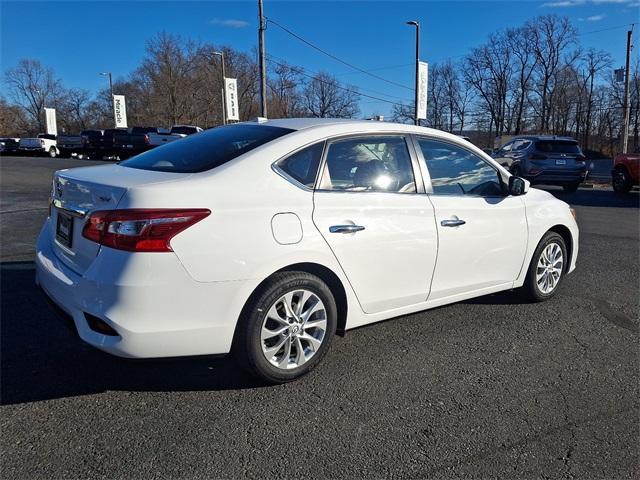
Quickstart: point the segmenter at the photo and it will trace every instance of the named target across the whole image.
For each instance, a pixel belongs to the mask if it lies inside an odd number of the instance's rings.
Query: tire
[[[564,277],[564,274],[570,261],[567,255],[567,249],[563,238],[558,234],[554,232],[547,232],[543,237],[537,247],[532,258],[522,290],[526,297],[533,302],[539,302],[547,300],[553,297],[556,293]],[[550,280],[554,282],[553,286],[548,290],[544,282],[544,274],[538,279],[538,271],[548,263],[547,259],[552,260],[551,265],[556,270],[549,270]],[[558,248],[561,254],[560,263],[551,256],[551,252],[557,252]],[[556,277],[553,272],[558,273]],[[552,246],[556,245],[557,249]]]
[[[57,154],[56,148],[54,147],[50,147],[48,154],[50,158],[56,158]]]
[[[304,272],[280,272],[267,279],[259,290],[254,293],[243,310],[236,333],[233,350],[236,357],[243,367],[262,380],[274,384],[290,382],[308,373],[318,365],[327,353],[336,330],[337,322],[337,311],[335,301],[330,290],[323,281],[314,275]],[[304,303],[292,318],[285,309],[285,300],[292,310],[297,310],[300,298],[304,298]],[[304,326],[313,323],[313,327]]]
[[[563,185],[563,189],[565,193],[574,193],[578,190],[580,183],[578,182],[574,182],[574,183]]]
[[[613,188],[616,193],[625,194],[629,192],[632,188],[632,182],[630,177],[626,169],[622,168],[616,168],[612,175],[612,184]]]

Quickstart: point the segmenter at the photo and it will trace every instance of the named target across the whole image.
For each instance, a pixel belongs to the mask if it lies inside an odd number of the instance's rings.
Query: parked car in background
[[[60,156],[68,158],[74,155],[81,155],[83,150],[83,140],[81,134],[75,135],[66,135],[62,134],[57,136],[57,146]]]
[[[151,148],[148,134],[139,131],[134,133],[132,128],[127,129],[104,129],[101,134],[87,135],[84,149],[88,157],[99,159],[107,158],[120,159],[125,159],[143,152]]]
[[[567,192],[575,192],[586,177],[587,169],[585,158],[576,140],[568,137],[548,136],[518,136],[500,147],[493,155],[496,161],[510,170],[514,175],[522,177],[534,184],[559,185]]]
[[[46,134],[40,134],[36,137],[28,138],[21,138],[19,142],[19,152],[28,155],[47,155],[52,158],[58,157],[59,153],[57,146],[56,135]]]
[[[579,233],[574,212],[566,203],[514,176],[472,144],[451,134],[412,125],[333,119],[285,119],[247,122],[215,128],[117,164],[56,171],[50,211],[36,245],[36,282],[72,319],[80,337],[89,344],[115,355],[126,357],[153,357],[235,353],[248,370],[274,384],[293,380],[315,368],[324,357],[336,332],[495,292],[520,288],[532,302],[553,298],[563,280],[576,266]],[[554,312],[551,305],[541,313]]]
[[[160,146],[183,138],[190,135],[203,131],[202,128],[196,126],[182,125],[174,125],[168,133],[153,132],[149,133],[149,143],[151,147]]]
[[[612,174],[612,183],[614,191],[618,193],[628,193],[633,187],[639,185],[640,165],[640,152],[629,154],[623,154],[621,153],[615,156]]]
[[[20,138],[0,138],[0,155],[17,155],[19,152],[19,144]]]

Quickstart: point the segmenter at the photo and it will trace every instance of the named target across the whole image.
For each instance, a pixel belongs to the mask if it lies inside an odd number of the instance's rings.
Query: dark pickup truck
[[[149,142],[148,131],[154,131],[145,127],[135,127],[126,129],[106,129],[100,134],[87,135],[85,138],[84,149],[85,154],[89,157],[98,159],[109,158],[122,160],[143,152],[151,148]]]

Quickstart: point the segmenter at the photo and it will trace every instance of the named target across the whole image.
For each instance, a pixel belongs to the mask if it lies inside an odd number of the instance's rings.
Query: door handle
[[[465,224],[467,223],[463,220],[457,218],[453,219],[441,220],[441,226],[446,227],[453,227],[460,226]]]
[[[355,233],[364,230],[365,228],[364,226],[349,224],[344,225],[338,225],[330,226],[329,229],[330,233]]]

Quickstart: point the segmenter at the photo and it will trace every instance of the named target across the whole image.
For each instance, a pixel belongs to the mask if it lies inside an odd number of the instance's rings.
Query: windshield
[[[186,137],[179,141],[170,143],[146,152],[119,164],[126,167],[149,170],[182,173],[192,173],[206,171],[217,167],[237,157],[273,140],[294,131],[290,129],[260,125],[235,124],[223,127],[219,127]]]
[[[538,141],[536,144],[536,149],[541,152],[552,153],[582,154],[577,142],[571,141],[550,140],[546,141]]]

